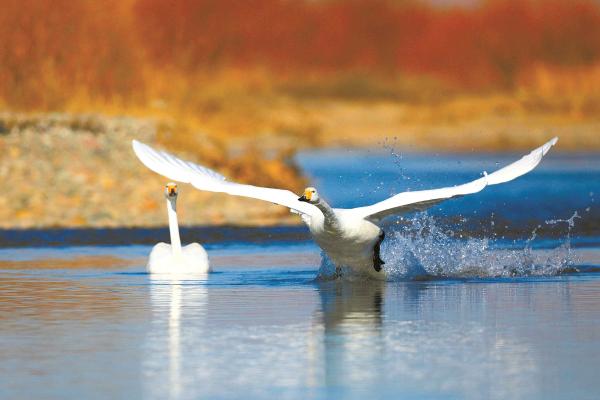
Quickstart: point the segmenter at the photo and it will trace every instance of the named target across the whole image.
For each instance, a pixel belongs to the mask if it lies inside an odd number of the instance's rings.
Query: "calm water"
[[[599,399],[598,372],[600,365],[600,214],[594,196],[600,192],[600,164],[596,155],[550,156],[538,171],[515,182],[442,205],[425,215],[390,221],[383,254],[393,278],[388,282],[314,282],[321,260],[318,248],[310,241],[304,228],[279,227],[264,229],[204,228],[184,230],[184,239],[205,242],[216,273],[192,279],[155,279],[142,272],[152,243],[166,239],[166,230],[56,231],[2,232],[0,255],[0,398],[171,398],[175,399],[224,398],[565,399]],[[511,158],[496,156],[491,166],[471,155],[452,157],[392,156],[384,152],[332,152],[304,154],[298,157],[321,191],[334,205],[354,206],[383,198],[392,191],[458,183]]]

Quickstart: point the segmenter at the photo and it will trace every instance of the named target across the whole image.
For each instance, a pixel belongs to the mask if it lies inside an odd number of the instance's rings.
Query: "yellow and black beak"
[[[307,190],[306,190],[302,196],[298,198],[299,201],[306,202],[310,202],[312,196],[312,192]]]
[[[167,193],[169,196],[173,196],[177,194],[177,186],[174,184],[169,184],[165,187],[167,188]]]

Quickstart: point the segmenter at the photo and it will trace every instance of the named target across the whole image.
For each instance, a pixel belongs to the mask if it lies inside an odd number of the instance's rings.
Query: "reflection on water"
[[[600,275],[587,274],[489,281],[388,282],[314,282],[315,267],[278,267],[246,270],[226,267],[205,277],[152,277],[143,273],[143,265],[126,272],[87,269],[3,270],[0,276],[0,340],[3,344],[0,380],[2,398],[128,398],[185,399],[208,398],[353,398],[376,397],[405,398],[500,398],[527,399],[592,398],[597,393],[596,374],[600,358]],[[245,253],[250,265],[255,254],[264,263],[270,256],[256,247]],[[280,260],[283,254],[277,251],[272,261]]]
[[[382,341],[383,298],[386,284],[382,282],[336,282],[319,283],[319,292],[321,303],[318,322],[322,325],[324,331],[323,338],[322,361],[324,370],[322,386],[327,387],[342,387],[349,384],[353,386],[367,386],[379,383],[381,375],[386,373],[381,368],[382,351],[384,347]],[[350,395],[343,390],[344,395]]]
[[[177,399],[181,398],[184,388],[184,374],[182,370],[182,348],[192,345],[198,350],[194,344],[189,343],[190,338],[201,340],[206,327],[204,323],[208,298],[208,291],[205,284],[208,274],[198,274],[194,275],[182,274],[180,275],[150,275],[150,293],[152,308],[151,328],[147,334],[147,358],[143,363],[143,368],[148,376],[147,385],[144,389],[146,396]],[[183,331],[183,317],[184,303],[194,307],[185,307],[185,310],[192,311],[194,316],[194,324],[186,327],[185,335]]]

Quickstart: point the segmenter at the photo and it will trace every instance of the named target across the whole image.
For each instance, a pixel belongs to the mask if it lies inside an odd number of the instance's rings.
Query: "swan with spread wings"
[[[489,185],[494,185],[510,181],[533,170],[558,139],[554,138],[520,159],[490,174],[484,173],[479,179],[460,185],[437,189],[405,192],[397,194],[387,199],[371,205],[349,209],[333,208],[321,197],[315,188],[309,187],[299,196],[288,190],[261,187],[228,181],[225,177],[210,169],[178,158],[164,151],[160,151],[135,140],[132,143],[135,154],[144,165],[155,172],[172,180],[190,184],[201,190],[226,193],[232,195],[254,198],[287,207],[293,212],[299,214],[308,227],[315,241],[325,252],[338,269],[345,267],[358,274],[385,280],[386,275],[380,253],[380,245],[386,235],[379,225],[384,218],[393,215],[399,215],[424,209],[448,199],[479,192]]]

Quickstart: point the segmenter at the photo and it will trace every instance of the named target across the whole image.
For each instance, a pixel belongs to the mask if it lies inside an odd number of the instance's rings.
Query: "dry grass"
[[[329,146],[376,146],[385,139],[396,138],[396,145],[423,149],[454,150],[481,148],[492,150],[511,150],[528,148],[555,134],[561,136],[561,150],[600,149],[600,64],[583,69],[557,69],[536,67],[522,77],[517,88],[507,91],[474,92],[462,90],[431,80],[422,79],[376,78],[366,75],[336,75],[328,77],[290,78],[277,78],[263,71],[223,71],[212,77],[198,76],[192,85],[177,86],[174,90],[157,92],[154,102],[160,107],[148,108],[140,115],[159,115],[167,128],[159,138],[162,143],[176,149],[209,148],[216,161],[234,153],[248,163],[259,147],[262,154],[275,154],[274,159],[283,159],[299,148]],[[237,176],[234,167],[230,172]]]

